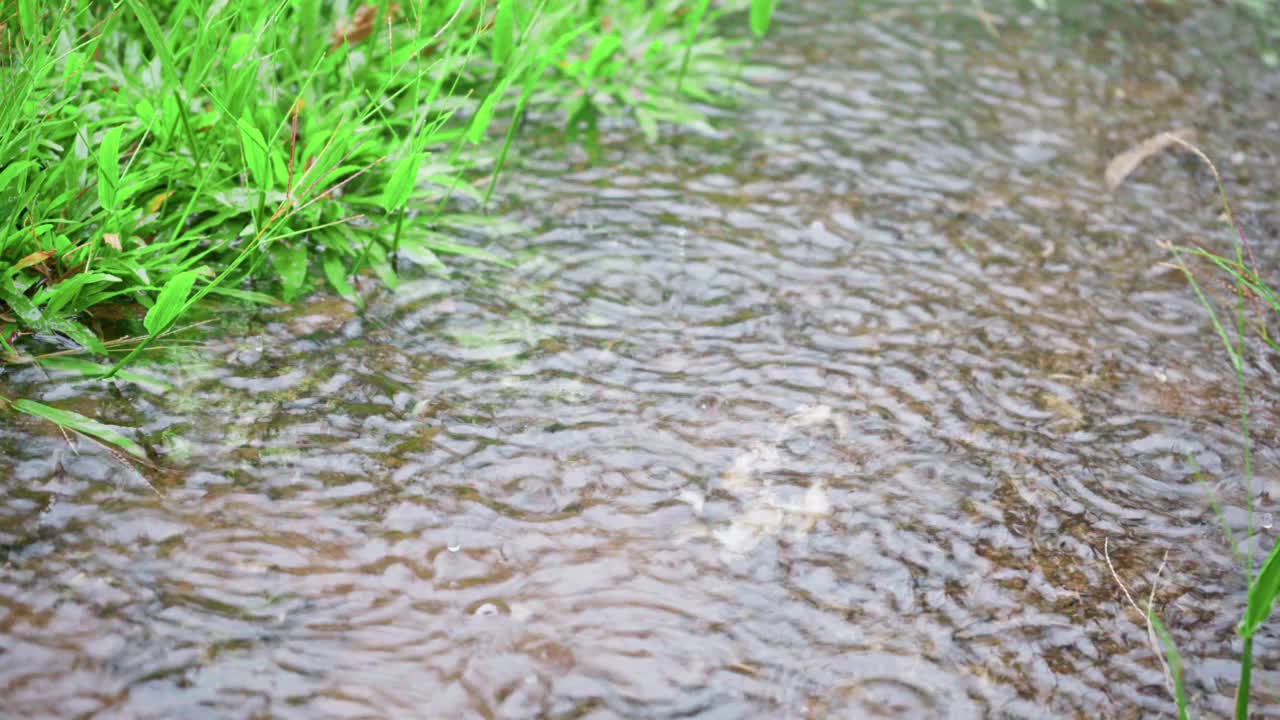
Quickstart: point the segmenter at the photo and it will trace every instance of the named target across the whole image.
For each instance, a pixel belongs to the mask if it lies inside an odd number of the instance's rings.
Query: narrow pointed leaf
[[[389,213],[399,209],[405,204],[416,185],[417,176],[424,158],[424,154],[415,152],[409,154],[400,160],[391,175],[384,190],[381,202],[384,209]]]
[[[749,20],[750,29],[756,36],[761,37],[767,33],[775,6],[777,0],[751,0]]]
[[[164,331],[182,312],[198,274],[197,270],[188,270],[171,277],[159,294],[154,304],[145,316],[143,323],[148,333],[155,335]]]
[[[26,169],[35,164],[31,161],[25,160],[19,160],[8,165],[2,170],[0,170],[0,191],[2,191],[16,178],[21,174],[25,173]]]
[[[146,459],[146,452],[139,444],[106,425],[74,412],[61,409],[26,399],[20,399],[10,403],[14,410],[47,420],[61,427],[85,434],[114,446],[140,459]]]
[[[307,267],[307,250],[306,245],[300,242],[290,246],[284,242],[276,242],[271,245],[269,252],[270,261],[281,281],[283,299],[287,302],[291,302],[300,293],[306,279]]]
[[[104,134],[98,150],[98,192],[100,203],[104,209],[111,211],[117,208],[119,180],[119,146],[122,132],[122,128],[118,126],[109,130]]]
[[[340,296],[358,306],[363,305],[354,288],[348,280],[347,275],[347,269],[343,260],[336,252],[329,251],[325,254],[322,264],[322,268],[326,277],[333,288]]]
[[[243,119],[238,121],[238,125],[245,161],[254,182],[260,190],[270,189],[271,184],[270,167],[267,142],[261,132],[247,121]]]
[[[156,51],[162,72],[170,76],[170,79],[176,81],[178,64],[168,46],[166,38],[155,16],[149,8],[144,0],[126,0],[126,4],[130,7]]]
[[[1280,592],[1280,543],[1277,542],[1249,589],[1247,605],[1240,631],[1240,635],[1245,638],[1250,638],[1267,619],[1271,613],[1277,596]]]
[[[467,140],[473,144],[478,144],[484,137],[492,120],[496,108],[496,104],[507,89],[507,82],[503,81],[487,96],[478,109],[467,130]]]
[[[494,63],[498,65],[504,65],[510,56],[514,45],[514,0],[499,0],[492,30],[492,55]]]
[[[1155,614],[1149,610],[1148,618],[1165,651],[1167,664],[1178,710],[1178,720],[1188,720],[1188,707],[1185,690],[1181,658],[1171,636]]]

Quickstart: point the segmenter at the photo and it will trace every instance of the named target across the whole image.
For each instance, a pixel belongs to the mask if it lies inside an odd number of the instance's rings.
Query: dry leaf
[[[1132,172],[1147,159],[1171,147],[1178,145],[1180,140],[1187,142],[1194,142],[1195,131],[1187,128],[1170,132],[1163,132],[1148,138],[1115,157],[1108,163],[1105,173],[1105,181],[1109,191],[1115,191]]]
[[[117,251],[121,251],[123,250],[119,235],[115,233],[105,233],[103,236],[103,241],[108,245]]]
[[[167,199],[174,194],[172,191],[158,193],[147,203],[147,210],[149,213],[153,213],[157,212]]]
[[[37,251],[23,258],[9,268],[9,272],[15,272],[42,263],[54,255],[54,251]]]
[[[345,42],[354,43],[368,37],[373,31],[374,23],[378,15],[378,5],[366,3],[358,7],[350,23],[344,19],[338,20],[335,30],[330,36],[330,50],[336,49]],[[394,16],[399,8],[393,2],[388,9],[388,16]]]

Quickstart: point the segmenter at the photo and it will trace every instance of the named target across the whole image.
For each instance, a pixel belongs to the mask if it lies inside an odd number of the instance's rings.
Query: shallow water
[[[374,290],[366,315],[323,297],[292,311],[231,318],[177,365],[176,389],[125,382],[117,390],[6,369],[0,388],[131,427],[165,459],[144,478],[86,442],[77,455],[50,427],[9,416],[0,432],[0,694],[15,717],[1108,717],[1167,716],[1171,707],[1157,662],[1103,555],[1144,603],[1163,559],[1154,604],[1180,645],[1196,705],[1205,716],[1227,714],[1234,689],[1244,583],[1187,458],[1194,456],[1240,537],[1249,532],[1233,381],[1204,313],[1158,243],[1200,240],[1224,248],[1209,174],[1179,154],[1151,159],[1114,195],[1102,186],[1101,173],[1111,156],[1160,129],[1194,126],[1223,169],[1264,266],[1275,268],[1275,79],[1251,63],[1230,28],[1192,12],[1086,16],[1085,37],[1050,23],[1004,25],[995,39],[975,20],[902,3],[860,14],[840,3],[787,3],[759,56],[771,69],[745,114],[720,121],[721,134],[653,148],[618,130],[594,167],[576,150],[529,151],[502,186],[509,212],[534,230],[501,242],[520,262],[512,272],[464,266],[453,279],[418,277],[394,295]],[[1250,365],[1260,511],[1274,511],[1276,367]],[[1270,630],[1258,639],[1257,714],[1278,717],[1280,639]],[[1259,515],[1257,545],[1269,549],[1275,530]]]

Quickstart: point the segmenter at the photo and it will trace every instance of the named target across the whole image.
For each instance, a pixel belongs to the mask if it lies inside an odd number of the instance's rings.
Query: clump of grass
[[[381,0],[352,7],[322,0],[124,0],[115,4],[82,0],[0,0],[0,360],[17,363],[72,352],[111,360],[111,369],[86,375],[109,377],[178,326],[196,305],[212,296],[252,303],[289,302],[320,283],[359,305],[354,276],[370,272],[394,289],[400,258],[443,272],[442,254],[502,262],[499,253],[454,238],[448,228],[475,222],[471,212],[487,200],[525,114],[559,118],[570,128],[593,130],[600,118],[627,117],[653,140],[661,123],[703,124],[703,106],[734,94],[744,47],[711,31],[722,14],[748,9],[753,30],[765,32],[773,0],[726,2],[663,0]]]
[[[1240,560],[1248,588],[1244,614],[1237,629],[1242,645],[1235,709],[1236,720],[1247,720],[1251,694],[1254,636],[1270,616],[1280,592],[1280,543],[1275,544],[1260,567],[1256,569],[1252,541],[1254,534],[1254,496],[1248,382],[1245,372],[1247,341],[1250,334],[1249,311],[1252,307],[1280,314],[1280,303],[1275,292],[1262,277],[1243,229],[1233,213],[1218,169],[1209,157],[1196,146],[1175,135],[1166,134],[1165,139],[1192,152],[1209,168],[1214,177],[1224,216],[1233,232],[1233,257],[1226,257],[1200,247],[1169,246],[1176,267],[1183,272],[1201,304],[1207,311],[1215,331],[1228,355],[1235,380],[1240,410],[1240,426],[1243,443],[1243,472],[1247,501],[1247,537],[1244,553],[1239,552],[1239,546],[1211,492],[1208,500],[1222,523],[1225,539]],[[1165,667],[1180,718],[1188,718],[1188,704],[1182,679],[1182,664],[1172,637],[1160,622],[1149,604],[1145,615],[1158,653],[1163,648]],[[1234,327],[1229,330],[1187,261],[1191,258],[1203,259],[1230,278],[1235,297]],[[1272,349],[1280,349],[1266,333],[1263,322],[1259,334]]]

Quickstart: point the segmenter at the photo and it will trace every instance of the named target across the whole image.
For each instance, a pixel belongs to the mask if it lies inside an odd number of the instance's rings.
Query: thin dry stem
[[[1159,578],[1167,562],[1167,551],[1153,579],[1148,599],[1148,608],[1146,612],[1137,604],[1129,590],[1116,571],[1109,555],[1109,537],[1104,537],[1104,557],[1109,570],[1113,578],[1122,591],[1129,604],[1144,618],[1149,642],[1152,650],[1161,665],[1167,688],[1172,698],[1177,699],[1172,672],[1164,655],[1160,648],[1160,644],[1151,620],[1151,612],[1154,605],[1154,599],[1158,586]]]
[[[1171,133],[1165,133],[1172,141],[1192,152],[1208,166],[1214,177],[1224,211],[1230,224],[1236,231],[1242,245],[1248,254],[1250,264],[1255,275],[1260,277],[1258,266],[1251,247],[1240,225],[1236,221],[1225,191],[1224,185],[1220,174],[1216,166],[1206,153],[1201,150],[1198,146]]]

